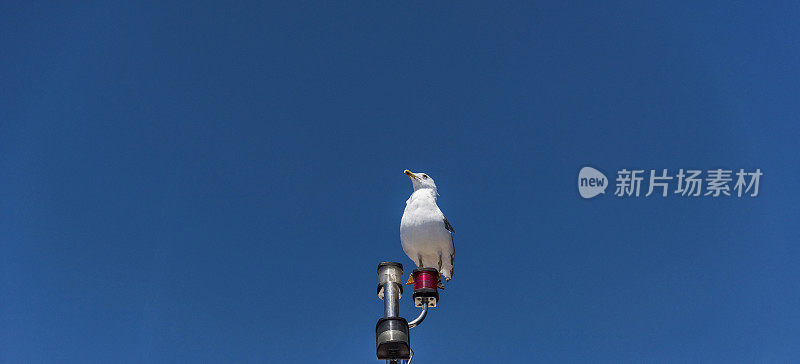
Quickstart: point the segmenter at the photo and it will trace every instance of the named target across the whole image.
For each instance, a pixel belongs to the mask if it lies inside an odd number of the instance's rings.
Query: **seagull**
[[[454,229],[437,205],[437,188],[432,178],[424,173],[413,173],[406,169],[404,173],[411,179],[414,191],[408,200],[401,220],[400,233],[402,247],[407,256],[415,263],[418,268],[436,268],[441,278],[442,274],[448,282],[452,277],[455,251],[453,237]],[[406,284],[413,284],[413,274]],[[439,288],[445,288],[440,280],[438,284]]]

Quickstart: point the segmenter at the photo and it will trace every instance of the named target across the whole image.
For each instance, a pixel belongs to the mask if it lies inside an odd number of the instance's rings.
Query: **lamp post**
[[[416,307],[422,307],[419,316],[410,322],[399,316],[399,301],[403,293],[402,279],[403,275],[403,269],[402,264],[395,262],[383,262],[378,265],[378,285],[377,289],[378,297],[384,301],[384,316],[378,320],[376,327],[376,349],[377,359],[384,360],[388,363],[398,364],[412,358],[413,352],[410,347],[410,336],[409,330],[420,325],[427,315],[428,307],[436,307],[439,296],[437,291],[438,273],[435,269],[427,268],[417,269],[413,272],[415,283],[413,296]]]

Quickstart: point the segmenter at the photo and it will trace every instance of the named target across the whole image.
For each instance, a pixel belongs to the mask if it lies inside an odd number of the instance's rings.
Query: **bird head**
[[[413,186],[415,192],[422,189],[431,189],[435,193],[437,192],[437,188],[434,181],[431,177],[424,173],[420,172],[414,173],[408,170],[403,171],[411,179]]]

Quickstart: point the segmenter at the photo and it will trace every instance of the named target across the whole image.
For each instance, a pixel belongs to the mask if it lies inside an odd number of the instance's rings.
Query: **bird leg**
[[[443,263],[442,260],[442,254],[443,253],[439,252],[438,271],[438,277],[437,286],[438,288],[443,289],[445,288],[441,280],[442,275],[441,271]]]

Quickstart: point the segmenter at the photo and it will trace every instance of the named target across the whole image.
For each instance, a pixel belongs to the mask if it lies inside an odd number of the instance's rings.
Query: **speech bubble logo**
[[[578,180],[578,189],[581,196],[586,199],[592,198],[600,194],[603,194],[608,185],[608,180],[604,174],[598,170],[588,166],[582,168],[579,173]]]

